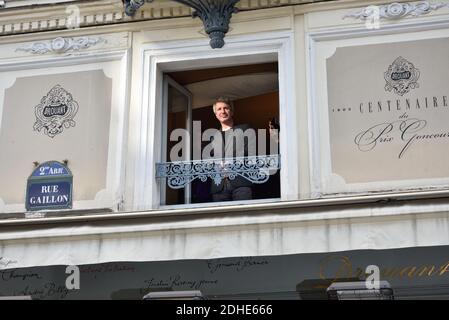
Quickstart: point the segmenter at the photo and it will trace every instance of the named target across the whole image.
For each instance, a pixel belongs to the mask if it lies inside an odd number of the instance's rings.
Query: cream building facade
[[[0,0],[0,259],[7,279],[13,270],[59,266],[87,266],[108,263],[146,263],[156,270],[165,263],[180,267],[189,260],[215,262],[219,259],[248,259],[245,265],[287,264],[289,255],[301,266],[301,256],[314,257],[306,274],[285,291],[294,290],[300,279],[329,279],[334,276],[323,274],[323,265],[331,255],[344,264],[346,257],[357,260],[357,268],[335,278],[355,278],[366,265],[398,269],[399,290],[419,285],[440,287],[449,282],[448,248],[449,234],[448,110],[449,1],[363,1],[239,0],[222,48],[213,49],[200,18],[191,19],[192,9],[178,2],[157,0],[145,3],[131,17],[126,14],[121,0],[59,1]],[[253,111],[245,109],[255,97],[267,101],[274,96],[274,104],[262,110],[279,118],[281,164],[278,196],[240,202],[217,203],[184,201],[182,194],[172,203],[167,179],[159,177],[156,165],[167,162],[167,132],[170,128],[173,98],[184,97],[186,126],[208,106],[215,94],[235,96],[243,119]],[[73,203],[70,209],[26,211],[27,181],[36,166],[49,161],[65,162],[73,175]],[[58,94],[63,94],[72,106],[72,116],[55,129],[54,124],[39,122],[36,107]],[[242,293],[254,298],[263,293],[249,286],[245,289],[230,286],[223,291],[214,279],[202,290],[221,297]],[[157,289],[143,275],[133,288]],[[406,259],[391,266],[386,262],[393,251]],[[2,295],[20,295],[20,284],[8,287]],[[254,122],[269,119],[255,107]],[[192,194],[195,186],[188,183],[183,195]],[[231,76],[237,85],[231,87],[226,78]],[[268,292],[276,292],[276,279]],[[386,252],[374,254],[370,260],[369,251]],[[426,276],[437,282],[425,283]],[[184,288],[167,284],[172,290]],[[280,272],[273,266],[269,274]]]

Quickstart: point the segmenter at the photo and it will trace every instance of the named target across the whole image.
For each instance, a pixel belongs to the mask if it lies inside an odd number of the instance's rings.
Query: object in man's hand
[[[269,120],[269,123],[270,129],[275,129],[279,130],[280,128],[280,126],[276,118],[274,116],[273,118]]]

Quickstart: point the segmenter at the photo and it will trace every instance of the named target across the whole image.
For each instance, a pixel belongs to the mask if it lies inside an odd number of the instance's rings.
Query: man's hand
[[[279,125],[275,122],[274,118],[270,120],[268,124],[270,138],[275,140],[275,141],[279,142]]]

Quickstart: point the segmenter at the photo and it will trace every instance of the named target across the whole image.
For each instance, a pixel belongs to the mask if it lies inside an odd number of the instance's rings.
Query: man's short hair
[[[219,103],[226,103],[224,104],[228,105],[232,112],[234,112],[234,105],[232,100],[227,97],[218,97],[215,101],[213,105],[213,112],[216,113],[216,104]]]

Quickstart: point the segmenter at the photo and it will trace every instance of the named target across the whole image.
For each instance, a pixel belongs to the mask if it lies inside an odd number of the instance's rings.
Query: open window
[[[214,202],[212,184],[220,185],[223,179],[245,179],[251,182],[252,195],[251,200],[274,199],[280,198],[280,160],[278,144],[279,136],[275,130],[269,131],[270,120],[278,131],[279,115],[279,78],[277,62],[240,65],[165,73],[163,78],[162,163],[158,163],[157,176],[161,181],[161,205],[179,205]],[[235,125],[246,124],[255,134],[254,147],[257,153],[253,156],[226,158],[225,165],[217,163],[215,160],[205,159],[204,152],[211,142],[207,137],[206,131],[213,129],[219,130],[221,126],[215,115],[212,107],[217,97],[228,97],[234,104],[233,120]]]

